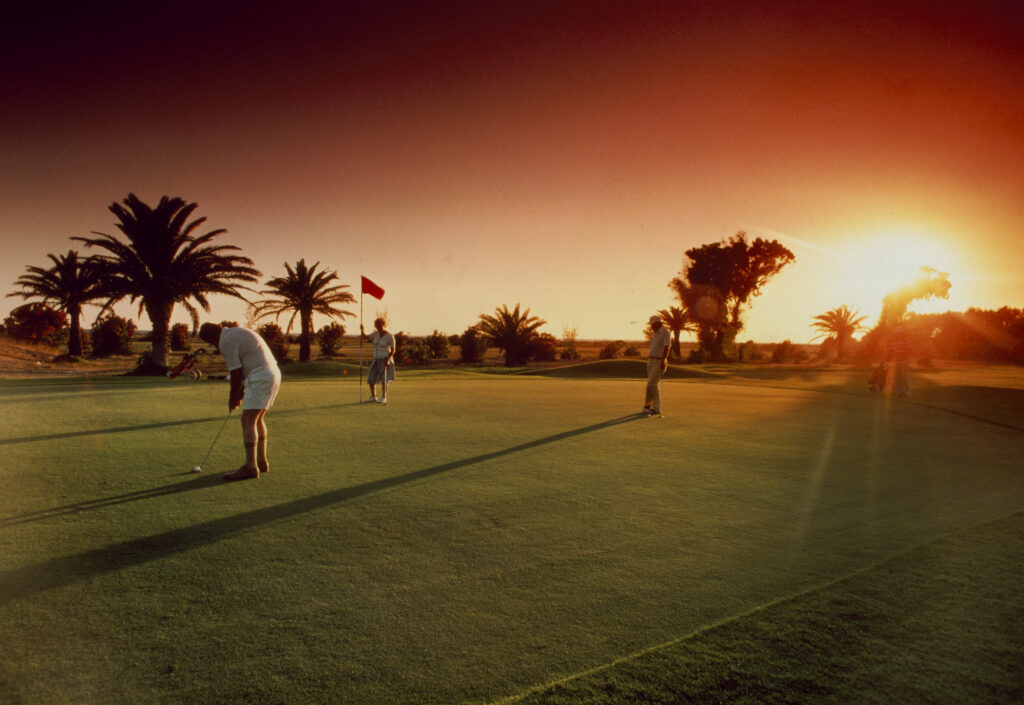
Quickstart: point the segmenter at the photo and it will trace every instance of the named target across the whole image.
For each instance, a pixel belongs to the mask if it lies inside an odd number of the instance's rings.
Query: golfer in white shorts
[[[280,388],[281,373],[271,351],[262,337],[253,331],[240,327],[223,327],[208,322],[200,328],[199,337],[206,342],[217,346],[224,358],[230,373],[229,412],[242,405],[241,421],[246,463],[234,471],[223,476],[227,480],[236,480],[256,478],[262,473],[270,472],[267,458],[267,431],[264,419],[265,413],[272,405]]]

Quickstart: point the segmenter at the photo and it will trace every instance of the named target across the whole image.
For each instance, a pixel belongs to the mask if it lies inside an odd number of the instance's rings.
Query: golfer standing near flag
[[[664,325],[660,316],[654,315],[649,320],[650,326],[653,331],[647,367],[648,376],[645,393],[645,402],[642,413],[647,416],[661,416],[660,382],[667,369],[667,364],[670,348],[670,332]]]
[[[206,343],[217,346],[224,358],[230,373],[229,413],[241,404],[243,408],[241,419],[243,441],[245,449],[245,463],[236,470],[223,476],[225,480],[238,480],[258,478],[261,472],[270,472],[267,457],[267,431],[263,416],[273,403],[280,387],[281,373],[269,348],[260,335],[246,328],[238,327],[223,328],[218,324],[206,323],[200,327],[199,336]]]
[[[385,330],[385,320],[379,316],[374,322],[375,331],[370,335],[370,341],[373,347],[373,359],[368,374],[368,382],[370,389],[370,397],[365,401],[369,403],[376,402],[387,405],[387,383],[395,381],[395,371],[394,356],[396,348],[395,338],[391,333]],[[378,382],[381,386],[381,397],[377,398],[375,392],[375,386]]]

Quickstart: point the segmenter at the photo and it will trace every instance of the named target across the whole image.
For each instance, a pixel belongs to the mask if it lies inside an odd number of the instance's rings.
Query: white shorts
[[[245,379],[244,385],[243,410],[265,410],[271,407],[279,391],[281,378],[279,370],[270,370],[265,369],[255,371]]]

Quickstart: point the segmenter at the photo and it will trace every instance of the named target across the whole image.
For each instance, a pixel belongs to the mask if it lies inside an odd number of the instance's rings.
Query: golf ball
[[[192,472],[194,473],[198,473],[202,472],[201,466],[197,465],[192,468]]]

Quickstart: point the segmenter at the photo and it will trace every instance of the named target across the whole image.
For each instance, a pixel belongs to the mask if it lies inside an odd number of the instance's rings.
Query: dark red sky
[[[876,239],[910,232],[927,260],[951,255],[960,269],[953,288],[957,305],[1020,305],[1022,281],[1005,268],[1007,250],[1019,255],[1024,149],[1024,27],[1011,3],[698,3],[592,2],[283,4],[181,3],[159,10],[146,3],[77,8],[67,15],[42,6],[16,10],[3,29],[0,235],[10,256],[0,273],[11,282],[24,268],[70,246],[67,236],[113,229],[106,206],[132,191],[151,201],[166,193],[199,202],[212,227],[223,227],[269,277],[279,273],[285,260],[320,260],[354,283],[363,272],[389,286],[388,312],[404,330],[457,332],[497,305],[519,301],[551,322],[551,333],[573,324],[583,337],[637,337],[632,322],[672,303],[664,284],[677,272],[684,249],[746,229],[788,236],[799,261],[754,307],[748,329],[759,339],[807,336],[809,316],[847,302],[869,312],[888,280],[869,287],[835,286],[837,262],[862,258]]]

